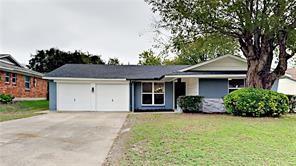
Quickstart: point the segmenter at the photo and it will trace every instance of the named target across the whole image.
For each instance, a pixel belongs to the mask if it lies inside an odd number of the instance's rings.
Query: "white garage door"
[[[128,83],[125,83],[121,84],[97,84],[96,87],[96,110],[99,111],[129,111],[129,85]]]
[[[76,84],[66,83],[58,83],[57,86],[57,109],[63,111],[90,111],[91,109],[91,85],[89,84],[82,84],[74,83]]]

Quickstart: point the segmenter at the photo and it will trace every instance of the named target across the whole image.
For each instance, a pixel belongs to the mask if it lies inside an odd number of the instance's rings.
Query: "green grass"
[[[184,114],[141,114],[139,115],[133,114],[128,117],[135,123],[131,129],[131,135],[126,147],[127,151],[122,160],[122,165],[294,165],[296,161],[296,115],[287,115],[281,118],[246,118],[223,115]]]
[[[9,120],[23,118],[41,114],[42,113],[37,113],[38,111],[47,110],[48,108],[48,101],[44,100],[39,100],[41,101],[24,101],[16,102],[12,104],[0,104],[0,122]]]

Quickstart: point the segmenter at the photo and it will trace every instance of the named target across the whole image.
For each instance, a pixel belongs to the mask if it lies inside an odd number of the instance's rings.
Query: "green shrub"
[[[227,112],[237,116],[249,116],[258,117],[271,116],[276,117],[288,112],[289,108],[289,103],[288,98],[286,95],[269,90],[250,88],[243,88],[245,89],[236,90],[229,94],[224,97],[224,102]]]
[[[201,112],[201,106],[203,97],[201,96],[181,96],[177,99],[177,103],[180,108],[181,108],[184,113],[190,113]]]
[[[0,94],[0,103],[6,103],[4,104],[9,103],[11,103],[14,98],[15,97],[9,94]]]
[[[287,96],[289,100],[289,112],[292,113],[296,113],[296,96],[294,95],[287,95]]]

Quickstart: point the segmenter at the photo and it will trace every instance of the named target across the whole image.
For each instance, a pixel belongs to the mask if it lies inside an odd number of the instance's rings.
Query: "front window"
[[[230,94],[233,90],[234,91],[238,89],[242,89],[241,88],[245,87],[245,80],[243,79],[229,79],[229,92]]]
[[[12,73],[12,83],[15,84],[16,84],[17,80],[17,74],[16,73]]]
[[[30,89],[30,77],[29,76],[25,76],[25,89],[28,90]]]
[[[10,74],[11,73],[7,72],[5,74],[5,83],[10,83]]]
[[[163,105],[164,103],[165,84],[161,82],[146,82],[142,83],[142,104],[145,105]]]

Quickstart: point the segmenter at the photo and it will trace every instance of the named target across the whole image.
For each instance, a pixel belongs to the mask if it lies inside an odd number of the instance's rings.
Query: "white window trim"
[[[12,84],[16,85],[17,83],[17,74],[16,73],[12,73],[11,76],[11,80]],[[12,80],[15,79],[15,82]],[[13,76],[14,74],[15,76],[16,77]]]
[[[30,83],[31,77],[30,76],[25,76],[24,80],[25,78],[24,82],[25,80],[25,90],[30,90],[31,88],[31,81]],[[29,83],[29,88],[26,87],[26,83]],[[27,77],[29,78],[29,81],[26,80]]]
[[[5,76],[4,79],[5,83],[10,83],[11,75],[11,73],[10,72],[5,72]],[[6,81],[7,79],[6,78],[8,77],[8,81]],[[9,74],[7,77],[7,73]]]
[[[165,106],[165,91],[166,87],[165,82],[155,81],[143,81],[145,82],[141,82],[141,105],[144,106]],[[164,92],[162,93],[155,93],[154,90],[154,83],[163,83],[164,87]],[[154,104],[154,94],[163,94],[164,98],[163,104]],[[150,94],[152,95],[152,104],[143,104],[143,94]],[[143,92],[143,83],[152,83],[152,91],[151,93],[149,92]]]
[[[229,90],[236,90],[241,89],[246,87],[246,82],[245,78],[235,78],[231,79],[233,78],[229,78],[228,81],[228,95],[230,93]],[[238,79],[242,79],[244,82],[244,86],[243,87],[235,88],[233,87],[229,87],[229,81],[235,79],[237,80]]]

